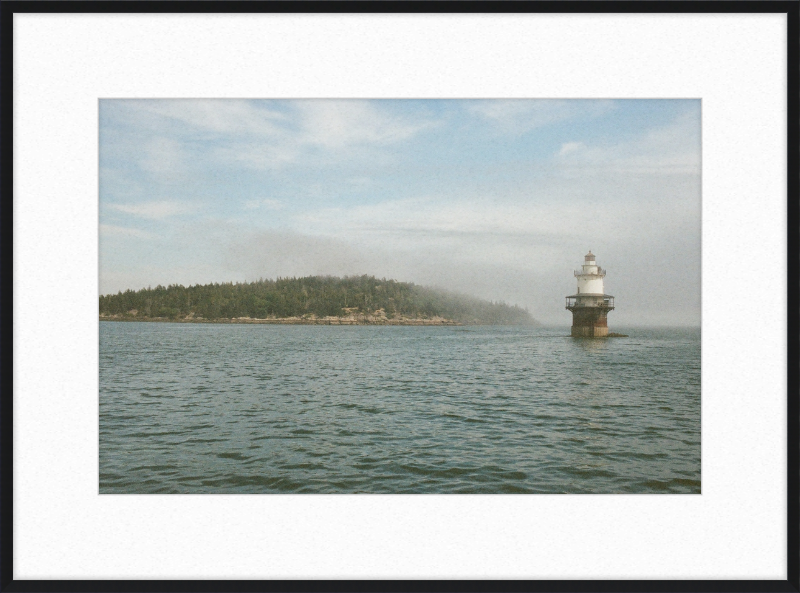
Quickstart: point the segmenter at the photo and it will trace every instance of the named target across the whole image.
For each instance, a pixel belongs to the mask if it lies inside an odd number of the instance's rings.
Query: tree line
[[[136,291],[129,290],[99,297],[100,314],[128,317],[169,318],[201,317],[208,320],[246,317],[263,319],[314,315],[318,317],[369,314],[381,309],[389,320],[396,317],[423,318],[441,317],[468,324],[514,325],[536,323],[527,310],[501,302],[494,302],[408,283],[362,275],[345,277],[317,276],[270,279],[241,283],[217,283],[185,287],[180,285],[150,287]]]

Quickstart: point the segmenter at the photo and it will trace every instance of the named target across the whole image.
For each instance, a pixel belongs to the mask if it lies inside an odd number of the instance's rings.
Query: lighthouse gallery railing
[[[606,275],[606,270],[601,268],[598,265],[598,271],[594,273],[585,273],[581,271],[574,271],[574,275],[575,277],[582,276],[596,276],[605,277]]]
[[[578,303],[577,298],[573,296],[571,297],[566,297],[566,308],[570,309],[571,308],[601,308],[599,307],[614,309],[614,297],[604,297],[601,301],[597,300],[589,301],[589,302],[582,300]]]

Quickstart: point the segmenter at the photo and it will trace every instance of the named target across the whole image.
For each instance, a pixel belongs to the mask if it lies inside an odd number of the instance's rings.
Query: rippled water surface
[[[226,325],[100,322],[100,493],[700,493],[700,329],[628,329],[629,338],[584,340],[568,338],[569,328]]]

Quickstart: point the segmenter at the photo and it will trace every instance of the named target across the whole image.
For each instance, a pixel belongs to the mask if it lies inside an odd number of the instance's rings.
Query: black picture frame
[[[3,354],[2,391],[0,411],[0,588],[3,592],[120,591],[346,591],[405,590],[428,591],[665,591],[800,592],[800,413],[796,367],[800,334],[798,323],[798,202],[800,174],[798,145],[800,84],[799,31],[800,3],[788,1],[641,1],[621,2],[593,1],[555,2],[506,1],[492,2],[445,1],[427,2],[401,1],[218,2],[176,1],[151,2],[31,1],[7,0],[0,5],[0,42],[2,46],[2,92],[0,96],[0,132],[2,139],[0,174],[4,199],[0,201],[3,228],[0,251],[3,271],[2,310]],[[597,581],[554,580],[524,581],[356,581],[128,580],[19,580],[14,577],[13,417],[14,407],[13,349],[13,206],[14,178],[13,173],[14,15],[25,13],[122,13],[132,13],[242,13],[246,12],[383,13],[413,12],[428,13],[703,13],[782,13],[788,15],[787,48],[787,84],[788,240],[788,258],[787,429],[787,569],[788,579],[771,581],[703,580],[619,580]]]

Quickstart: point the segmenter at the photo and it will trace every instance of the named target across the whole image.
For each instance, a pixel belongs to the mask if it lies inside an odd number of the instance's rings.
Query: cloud
[[[562,146],[559,156],[570,154],[568,161],[559,162],[558,166],[578,172],[585,177],[592,175],[603,174],[653,175],[658,176],[684,174],[699,176],[701,163],[700,128],[699,113],[690,111],[664,125],[648,130],[646,134],[631,140],[614,144],[585,146],[581,142],[579,149],[566,148],[575,143],[567,143]]]
[[[353,187],[361,188],[365,188],[373,185],[373,181],[370,177],[364,176],[358,177],[352,177],[347,180],[349,184]]]
[[[193,129],[223,135],[272,136],[281,132],[280,123],[287,117],[277,110],[269,109],[263,102],[229,99],[174,99],[172,100],[138,100],[128,102],[127,107],[141,114],[169,119],[186,125]]]
[[[584,143],[580,142],[567,142],[562,144],[561,148],[558,153],[558,156],[562,156],[579,150],[585,148]]]
[[[250,210],[262,208],[270,210],[278,210],[283,209],[284,205],[283,201],[272,199],[263,199],[259,200],[249,200],[244,203],[244,208]]]
[[[288,139],[284,139],[277,142],[267,141],[231,142],[228,146],[212,149],[210,153],[210,161],[217,163],[225,163],[248,169],[261,170],[277,170],[295,162],[300,155],[301,147],[298,143]]]
[[[378,246],[400,250],[439,251],[452,254],[451,259],[501,263],[511,269],[548,264],[538,261],[542,248],[556,242],[563,243],[593,241],[597,244],[607,244],[611,232],[614,242],[646,231],[651,241],[683,232],[700,212],[685,208],[686,200],[657,200],[663,187],[652,189],[613,180],[605,183],[601,195],[580,195],[586,191],[576,180],[561,188],[545,187],[546,199],[536,196],[473,196],[453,200],[434,197],[391,201],[350,208],[326,208],[294,217],[295,229],[317,236],[324,236],[358,243],[368,250]],[[692,193],[691,182],[666,186],[677,195]],[[622,210],[611,200],[619,200],[627,205]]]
[[[99,231],[101,236],[114,237],[133,237],[143,239],[151,239],[152,235],[145,231],[138,229],[106,224],[99,224]]]
[[[186,163],[186,159],[183,148],[181,143],[174,139],[159,137],[155,137],[148,142],[144,148],[143,154],[139,159],[139,164],[142,169],[148,172],[170,176],[184,169]]]
[[[189,212],[196,208],[192,205],[180,202],[170,201],[152,201],[136,204],[123,204],[119,203],[109,204],[108,207],[114,210],[142,218],[153,220],[159,220]]]
[[[397,115],[389,109],[376,106],[367,101],[304,100],[288,102],[287,114],[267,125],[257,126],[246,134],[229,134],[224,142],[212,151],[212,161],[223,162],[248,169],[277,171],[310,157],[317,166],[324,162],[335,163],[352,156],[352,150],[381,148],[408,140],[437,123],[433,120],[421,120]],[[376,159],[379,155],[375,151],[361,154],[362,159]]]
[[[138,160],[141,169],[154,174],[177,177],[189,166],[201,161],[217,164],[221,162],[242,168],[258,170],[279,170],[312,153],[318,159],[320,150],[330,159],[341,159],[343,150],[362,147],[383,147],[408,140],[437,123],[433,119],[403,115],[391,107],[392,102],[320,100],[277,101],[225,100],[137,100],[103,104],[103,109],[147,137]],[[133,152],[134,147],[128,145],[127,150]]]
[[[421,131],[434,125],[434,121],[400,116],[367,101],[308,100],[298,102],[296,106],[303,131],[301,142],[333,149],[341,148],[352,145],[386,145],[409,139]]]
[[[466,102],[466,108],[467,112],[489,121],[496,125],[503,131],[507,133],[525,133],[534,129],[570,120],[598,117],[614,108],[613,101],[551,100],[520,100],[483,100]]]

